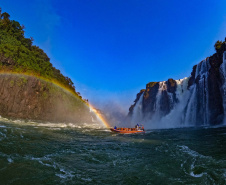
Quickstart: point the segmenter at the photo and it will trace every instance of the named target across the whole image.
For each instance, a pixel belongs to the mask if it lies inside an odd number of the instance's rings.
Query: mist
[[[108,123],[111,126],[120,126],[124,127],[127,126],[131,126],[127,116],[128,115],[130,106],[132,105],[136,97],[136,94],[140,87],[139,87],[135,89],[129,89],[125,91],[119,92],[121,93],[115,92],[111,92],[104,90],[97,89],[93,89],[82,84],[79,84],[79,90],[85,99],[88,99],[89,103],[96,109],[100,110]]]
[[[104,102],[105,103],[99,105],[98,108],[99,109],[100,109],[103,114],[103,115],[107,121],[109,125],[113,127],[114,126],[124,126],[126,122],[126,119],[128,114],[128,110],[121,104],[117,101],[113,100],[111,100]]]

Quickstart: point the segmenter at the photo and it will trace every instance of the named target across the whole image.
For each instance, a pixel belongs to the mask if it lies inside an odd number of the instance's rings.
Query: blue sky
[[[61,70],[63,74],[71,78],[75,84],[77,91],[81,92],[82,96],[89,99],[93,103],[101,108],[105,104],[109,103],[113,101],[121,105],[126,111],[132,103],[140,89],[144,88],[147,83],[151,81],[162,81],[170,78],[179,79],[190,75],[192,67],[200,61],[214,53],[214,43],[218,40],[223,40],[226,36],[226,0],[220,0],[216,1],[210,0],[170,0],[68,0],[32,0],[34,1],[22,0],[18,1],[12,0],[7,0],[0,3],[2,10],[7,12],[12,16],[10,18],[18,21],[25,26],[26,36],[35,38],[34,44],[38,45],[48,54],[54,66]]]

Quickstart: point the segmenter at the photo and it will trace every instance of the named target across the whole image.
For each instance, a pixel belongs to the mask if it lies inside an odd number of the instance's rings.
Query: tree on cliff
[[[18,22],[14,20],[10,20],[10,15],[6,12],[2,13],[2,9],[0,7],[0,71],[9,71],[22,73],[26,73],[38,76],[41,76],[47,79],[56,81],[76,93],[74,84],[71,79],[61,74],[60,70],[56,69],[50,62],[50,59],[44,51],[37,46],[33,45],[33,38],[25,38],[24,33],[25,33],[24,29],[25,27]]]
[[[218,51],[221,47],[223,43],[223,42],[218,40],[215,44],[214,46],[216,51]]]
[[[1,19],[2,17],[4,21],[5,20],[9,21],[10,15],[6,12],[5,12],[1,14]]]
[[[5,12],[1,14],[1,16],[2,22],[4,27],[6,27],[10,25],[10,18],[9,20],[10,16],[7,12]]]

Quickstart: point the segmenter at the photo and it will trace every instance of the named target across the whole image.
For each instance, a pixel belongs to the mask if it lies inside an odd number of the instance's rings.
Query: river
[[[135,184],[226,184],[226,127],[209,127],[149,130],[145,134],[135,135],[125,135],[113,134],[107,129],[97,124],[68,124],[40,123],[17,121],[13,121],[2,119],[0,121],[0,184],[30,184],[34,185],[47,184],[114,184],[126,184],[130,185]]]

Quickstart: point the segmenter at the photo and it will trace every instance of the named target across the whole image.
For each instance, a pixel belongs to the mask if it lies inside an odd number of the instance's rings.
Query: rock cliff
[[[33,37],[27,38],[25,36],[24,26],[18,22],[10,19],[10,15],[5,11],[0,18],[0,115],[4,117],[19,119],[25,119],[60,122],[91,122],[95,117],[94,113],[91,113],[87,104],[88,101],[83,100],[79,92],[77,92],[73,82],[70,78],[63,75],[59,70],[54,67],[50,61],[50,59],[44,51],[37,46],[33,45]],[[57,85],[50,82],[52,82],[59,84]],[[1,13],[1,7],[0,9],[0,15]]]
[[[0,74],[0,115],[4,117],[19,119],[35,120],[57,122],[72,122],[76,123],[83,122],[91,122],[93,116],[85,102],[75,95],[60,87],[50,82],[40,79],[36,77],[19,74]]]
[[[193,67],[190,77],[178,80],[169,79],[163,82],[151,82],[146,85],[146,89],[141,91],[138,93],[134,104],[130,107],[128,116],[133,123],[138,121],[150,124],[165,124],[162,122],[169,122],[169,124],[175,124],[175,122],[179,125],[216,125],[224,122],[226,113],[226,37],[224,42],[218,41],[215,45],[216,53],[202,61]],[[136,114],[134,110],[141,112],[142,116]],[[135,107],[140,107],[139,110]]]

